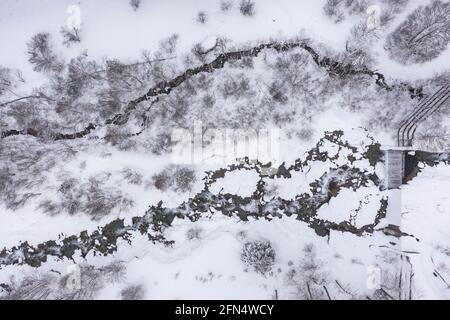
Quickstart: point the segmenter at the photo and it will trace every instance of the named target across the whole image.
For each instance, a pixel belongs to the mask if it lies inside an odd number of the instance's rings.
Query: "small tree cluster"
[[[225,12],[229,11],[232,7],[233,6],[233,2],[230,0],[222,0],[220,5],[221,11]]]
[[[139,285],[130,285],[121,290],[120,295],[122,300],[143,300],[145,297],[145,289],[143,285],[137,284]]]
[[[226,77],[223,83],[219,88],[224,98],[226,99],[230,97],[233,97],[237,99],[241,98],[245,96],[250,92],[251,88],[250,84],[250,80],[244,73],[240,73],[233,77],[230,76]]]
[[[59,275],[49,272],[42,274],[35,274],[27,276],[18,283],[12,279],[10,284],[8,284],[9,291],[3,299],[6,300],[90,300],[94,299],[106,284],[120,281],[123,277],[125,270],[124,264],[119,262],[114,262],[104,267],[98,268],[91,265],[83,265],[79,266],[79,273],[70,273],[66,275]],[[74,280],[74,284],[69,282]]]
[[[202,24],[205,24],[207,20],[207,14],[205,12],[201,11],[197,14],[197,16],[196,21]]]
[[[116,147],[120,150],[125,150],[123,151],[131,150],[136,147],[136,141],[130,138],[132,133],[127,127],[121,126],[111,125],[107,127],[105,136],[104,137],[104,141],[111,144],[111,145]]]
[[[191,190],[194,183],[195,183],[196,179],[195,171],[188,167],[176,165],[170,165],[159,174],[153,175],[152,180],[154,187],[162,191],[172,189],[177,192],[186,192]]]
[[[369,6],[369,2],[366,0],[327,0],[323,8],[325,15],[333,19],[336,24],[344,20],[346,16],[346,13],[352,15],[364,14]]]
[[[450,39],[450,3],[438,0],[434,0],[430,5],[418,7],[414,12],[410,14],[402,24],[388,36],[385,46],[391,58],[403,64],[408,64],[421,63],[435,59],[442,52],[446,49]]]
[[[143,175],[135,171],[130,168],[124,168],[121,172],[124,178],[129,184],[140,185],[141,185],[143,181]]]
[[[189,229],[188,229],[186,233],[186,238],[189,240],[200,239],[203,231],[203,229],[199,227],[193,227]]]
[[[50,214],[58,214],[62,212],[66,212],[72,215],[81,212],[89,216],[94,220],[99,219],[110,214],[116,210],[126,210],[133,206],[133,201],[129,199],[118,190],[114,188],[106,186],[106,182],[109,178],[109,174],[97,177],[92,177],[85,183],[80,183],[76,178],[67,178],[61,183],[58,190],[59,202],[55,202],[50,200],[45,200],[40,203],[39,208]]]

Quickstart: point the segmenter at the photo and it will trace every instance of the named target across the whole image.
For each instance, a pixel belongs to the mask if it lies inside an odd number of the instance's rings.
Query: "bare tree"
[[[447,46],[450,41],[450,3],[438,0],[434,0],[431,4],[419,7],[407,17],[405,21],[393,32],[388,36],[385,46],[391,58],[401,63],[407,64],[420,63],[434,59],[447,48]]]
[[[51,49],[49,41],[50,37],[50,33],[38,33],[31,38],[30,42],[27,43],[27,52],[29,57],[28,61],[32,64],[35,71],[41,72],[61,71],[63,64],[59,62],[56,56]]]

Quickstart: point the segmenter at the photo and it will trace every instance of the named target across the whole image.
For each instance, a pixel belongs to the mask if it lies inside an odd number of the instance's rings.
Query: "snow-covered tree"
[[[434,0],[431,4],[419,7],[409,15],[403,23],[393,32],[388,36],[385,46],[391,58],[401,63],[408,64],[420,63],[432,60],[439,56],[439,54],[445,50],[450,40],[450,3],[438,0]]]
[[[56,56],[53,52],[50,45],[50,33],[36,33],[27,44],[27,52],[29,57],[28,61],[32,64],[35,71],[42,72],[60,71],[63,66],[61,62],[59,62]]]

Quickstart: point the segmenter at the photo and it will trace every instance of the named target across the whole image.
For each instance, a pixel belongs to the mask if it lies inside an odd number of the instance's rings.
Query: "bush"
[[[227,77],[223,83],[220,87],[220,91],[225,99],[231,97],[240,98],[246,95],[250,90],[250,79],[242,73],[241,73],[234,77]]]
[[[84,213],[90,216],[95,220],[108,215],[115,209],[124,210],[128,209],[133,206],[133,201],[127,198],[118,190],[110,188],[104,187],[101,182],[95,178],[91,178],[87,184],[83,185],[79,191],[78,189],[78,198],[82,197],[84,198],[81,209]]]
[[[130,5],[134,11],[137,11],[140,6],[140,0],[130,0]]]
[[[199,227],[195,227],[188,229],[186,233],[186,238],[189,240],[200,239],[201,237],[201,233],[204,231]]]
[[[173,183],[172,178],[166,170],[165,170],[157,174],[152,177],[153,183],[153,184],[158,190],[165,191],[172,186]]]
[[[270,95],[273,100],[283,105],[287,103],[289,99],[286,93],[286,89],[280,81],[275,81],[270,84],[270,85],[268,89]]]
[[[202,24],[206,23],[207,19],[207,16],[205,12],[201,11],[202,12],[199,12],[197,16],[196,21]]]
[[[123,195],[121,191],[105,185],[110,175],[96,177],[91,177],[87,183],[81,183],[73,178],[66,178],[61,184],[58,190],[58,201],[44,200],[39,204],[39,208],[49,214],[57,214],[62,212],[66,212],[71,215],[81,212],[89,216],[94,220],[99,219],[110,214],[116,210],[126,210],[132,207],[134,202]]]
[[[120,294],[122,300],[143,300],[145,296],[145,290],[143,286],[141,285],[129,285],[122,290]]]
[[[196,181],[195,171],[187,167],[177,166],[174,173],[175,185],[175,191],[179,191],[184,192],[190,191],[192,188],[193,183]]]
[[[253,1],[249,0],[242,0],[239,8],[242,15],[247,16],[253,16],[255,13],[255,4]]]
[[[335,23],[338,23],[342,21],[346,18],[346,14],[351,15],[357,15],[364,16],[368,7],[369,7],[369,2],[366,0],[327,0],[325,4],[323,9],[326,16],[333,18]]]
[[[56,55],[52,51],[50,47],[49,41],[50,35],[49,33],[38,33],[31,38],[30,42],[27,43],[27,51],[29,58],[28,57],[29,62],[33,65],[33,70],[40,72],[49,72],[53,71],[56,72],[61,71],[63,67],[62,63],[58,62]]]
[[[229,0],[222,0],[220,5],[221,11],[225,12],[230,10],[232,8],[233,4],[233,2]]]
[[[202,106],[205,110],[213,108],[216,102],[215,96],[208,93],[206,93],[202,98]]]
[[[129,129],[122,127],[124,126],[109,125],[106,130],[106,133],[104,137],[104,141],[111,144],[111,145],[116,147],[120,150],[128,151],[136,147],[136,141],[131,138],[132,133]]]
[[[314,133],[314,129],[311,127],[307,126],[307,127],[300,128],[296,133],[296,135],[300,140],[307,141],[311,141],[312,138]]]
[[[248,267],[252,267],[257,273],[265,274],[270,271],[275,261],[275,251],[272,247],[270,242],[267,240],[248,242],[245,243],[241,252],[241,259]]]
[[[159,49],[164,53],[169,55],[175,53],[176,51],[179,38],[179,35],[175,33],[176,34],[173,34],[167,38],[160,41],[159,44]]]
[[[77,28],[73,27],[75,28],[70,29],[66,27],[63,27],[60,32],[63,37],[63,43],[66,47],[70,47],[73,43],[81,42],[81,30]]]
[[[333,18],[335,23],[338,23],[344,20],[345,16],[341,5],[343,1],[344,0],[327,0],[325,4],[323,9],[326,16]]]
[[[151,152],[157,155],[162,155],[162,154],[170,152],[173,145],[172,138],[170,134],[165,132],[161,132],[163,133],[158,133],[151,142],[150,144],[150,148]]]

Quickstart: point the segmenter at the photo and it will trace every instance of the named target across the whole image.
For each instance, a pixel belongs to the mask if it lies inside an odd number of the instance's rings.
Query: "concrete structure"
[[[405,153],[408,151],[404,148],[390,148],[384,151],[385,155],[386,177],[386,187],[389,189],[393,189],[397,188],[402,185],[405,172]]]

